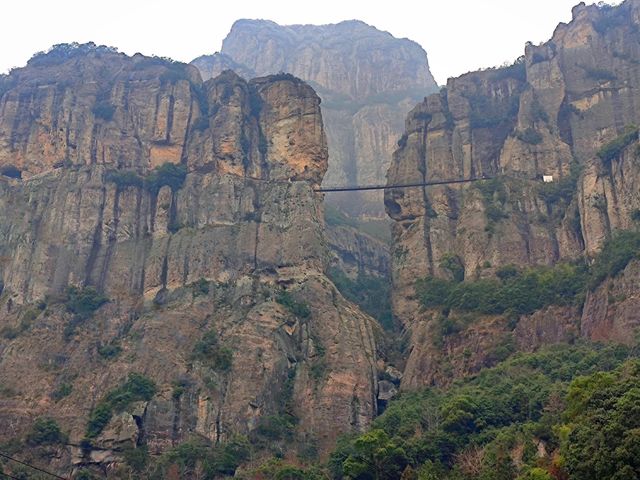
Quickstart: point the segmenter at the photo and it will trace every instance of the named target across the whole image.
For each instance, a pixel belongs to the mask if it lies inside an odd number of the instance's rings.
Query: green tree
[[[406,452],[390,438],[384,430],[374,429],[356,439],[353,445],[355,451],[344,461],[343,470],[346,476],[355,480],[391,480],[399,478],[407,464]]]
[[[640,478],[640,362],[633,361],[611,374],[597,373],[587,378],[582,378],[573,382],[568,395],[568,403],[566,414],[570,432],[563,446],[566,468],[572,478],[583,480],[619,480]]]

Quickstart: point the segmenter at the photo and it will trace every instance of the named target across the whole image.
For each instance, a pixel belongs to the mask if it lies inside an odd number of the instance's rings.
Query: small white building
[[[546,183],[551,183],[555,180],[554,179],[552,175],[543,175],[543,182]]]

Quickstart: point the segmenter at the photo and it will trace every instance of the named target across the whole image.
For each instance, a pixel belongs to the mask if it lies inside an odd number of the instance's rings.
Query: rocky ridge
[[[412,333],[408,364],[403,381],[405,389],[446,381],[454,370],[457,376],[475,371],[491,360],[489,353],[507,344],[509,348],[533,349],[540,344],[582,337],[600,340],[631,342],[639,318],[633,312],[638,298],[637,280],[632,280],[637,264],[632,261],[622,276],[588,292],[584,306],[551,308],[518,318],[516,323],[500,316],[477,317],[459,333],[445,339],[445,345],[432,345],[441,312],[421,309],[414,287],[416,279],[427,277],[452,278],[452,265],[465,280],[493,278],[502,268],[511,265],[523,268],[594,257],[615,231],[637,228],[640,199],[638,195],[637,128],[640,122],[638,68],[640,53],[637,47],[640,21],[640,1],[628,0],[616,7],[579,4],[573,10],[572,22],[558,26],[551,40],[538,46],[528,44],[523,57],[510,67],[474,72],[449,80],[445,89],[426,99],[411,111],[387,176],[389,184],[428,180],[484,177],[493,179],[473,184],[390,190],[384,197],[388,214],[395,220],[392,261],[395,314]],[[542,176],[553,176],[553,183],[542,183]]]
[[[67,473],[71,466],[100,465],[111,478],[122,478],[122,449],[144,446],[155,456],[196,437],[218,446],[242,434],[282,455],[293,455],[295,445],[323,454],[341,432],[363,430],[375,414],[377,386],[373,320],[344,299],[323,273],[328,256],[323,230],[321,197],[313,191],[327,169],[327,148],[318,97],[308,85],[288,74],[245,80],[229,71],[203,83],[196,68],[162,59],[124,55],[96,45],[60,45],[0,80],[0,325],[3,335],[0,341],[0,442],[23,438],[36,417],[53,417],[68,435],[68,440],[50,461],[51,468]],[[121,405],[102,429],[91,427],[97,413],[134,372],[156,383],[151,397]],[[276,420],[284,425],[273,438],[263,437]]]
[[[255,20],[239,20],[234,25],[223,43],[221,53],[196,59],[192,63],[199,68],[204,79],[229,66],[231,61],[240,65],[236,71],[242,75],[262,75],[289,72],[310,83],[322,98],[322,108],[328,140],[330,161],[324,185],[382,184],[395,143],[401,134],[403,118],[412,106],[426,95],[436,90],[437,86],[429,70],[426,53],[419,45],[406,39],[397,39],[360,21],[347,21],[332,25],[297,25],[281,26],[271,21]],[[356,215],[379,217],[383,215],[382,195],[378,192],[361,194],[331,194],[327,200],[347,212]]]

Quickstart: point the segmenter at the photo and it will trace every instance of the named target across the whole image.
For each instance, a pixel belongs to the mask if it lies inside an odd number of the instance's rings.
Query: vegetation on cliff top
[[[117,48],[103,45],[97,45],[93,42],[81,44],[77,42],[57,44],[46,51],[41,51],[34,54],[28,62],[28,66],[42,67],[55,66],[74,58],[84,56],[90,53],[102,54],[107,53],[115,54],[118,53]]]

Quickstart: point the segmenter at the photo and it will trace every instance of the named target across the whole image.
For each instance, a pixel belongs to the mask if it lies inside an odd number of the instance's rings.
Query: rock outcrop
[[[388,173],[388,184],[447,179],[493,178],[480,183],[390,190],[385,197],[387,212],[396,222],[394,229],[393,273],[395,314],[414,333],[404,386],[415,387],[448,378],[442,363],[443,350],[456,348],[454,344],[435,349],[428,345],[437,312],[421,311],[414,289],[416,279],[428,276],[451,278],[446,259],[457,261],[465,279],[492,278],[498,269],[510,264],[522,267],[593,257],[613,231],[637,227],[640,198],[637,187],[640,179],[633,125],[640,124],[640,98],[638,34],[640,23],[640,1],[628,0],[616,7],[579,4],[573,9],[573,21],[558,26],[551,40],[538,46],[527,45],[524,56],[511,66],[471,73],[449,80],[446,89],[427,98],[411,111]],[[628,314],[637,293],[626,292],[627,306],[621,306],[623,319],[613,321],[615,308],[604,306],[603,293],[589,294],[580,321],[581,309],[563,309],[521,317],[518,328],[496,325],[496,317],[476,320],[467,342],[458,342],[467,353],[447,369],[466,370],[460,366],[470,358],[482,364],[478,351],[486,352],[497,346],[508,332],[514,345],[527,349],[539,342],[571,339],[576,334],[595,339],[630,340],[640,318]],[[553,183],[542,183],[543,176],[553,177]],[[633,288],[622,280],[625,291]]]
[[[255,20],[240,20],[235,23],[224,42],[220,54],[198,58],[193,62],[206,78],[229,66],[231,61],[238,63],[237,72],[242,75],[248,72],[259,75],[289,72],[309,82],[322,98],[322,107],[328,139],[330,163],[324,181],[325,185],[382,184],[393,151],[402,131],[402,120],[414,103],[438,88],[429,70],[426,53],[419,45],[406,39],[397,39],[359,21],[347,21],[332,25],[299,25],[281,26],[269,21]],[[350,193],[346,195],[332,194],[327,198],[329,202],[352,214],[381,217],[383,213],[382,196],[379,192],[360,195]]]
[[[342,271],[352,279],[361,274],[374,277],[389,278],[390,274],[390,255],[388,245],[377,239],[360,231],[356,228],[349,226],[327,226],[326,235],[332,257],[331,266]]]
[[[313,191],[327,169],[327,148],[318,97],[309,85],[288,74],[248,81],[229,71],[203,83],[195,67],[138,55],[129,57],[95,45],[65,45],[33,58],[28,65],[0,79],[0,225],[0,442],[23,438],[37,416],[53,417],[70,438],[54,466],[67,475],[70,463],[111,465],[125,446],[147,445],[151,454],[159,454],[195,436],[220,444],[237,435],[259,436],[268,422],[286,418],[287,431],[267,441],[278,455],[309,447],[325,453],[341,432],[364,430],[375,413],[377,387],[372,319],[344,300],[323,273],[328,257],[323,230],[321,197]],[[87,422],[91,412],[133,372],[143,374],[158,385],[152,399],[121,406],[101,432],[89,432]],[[80,441],[89,434],[92,447]]]

